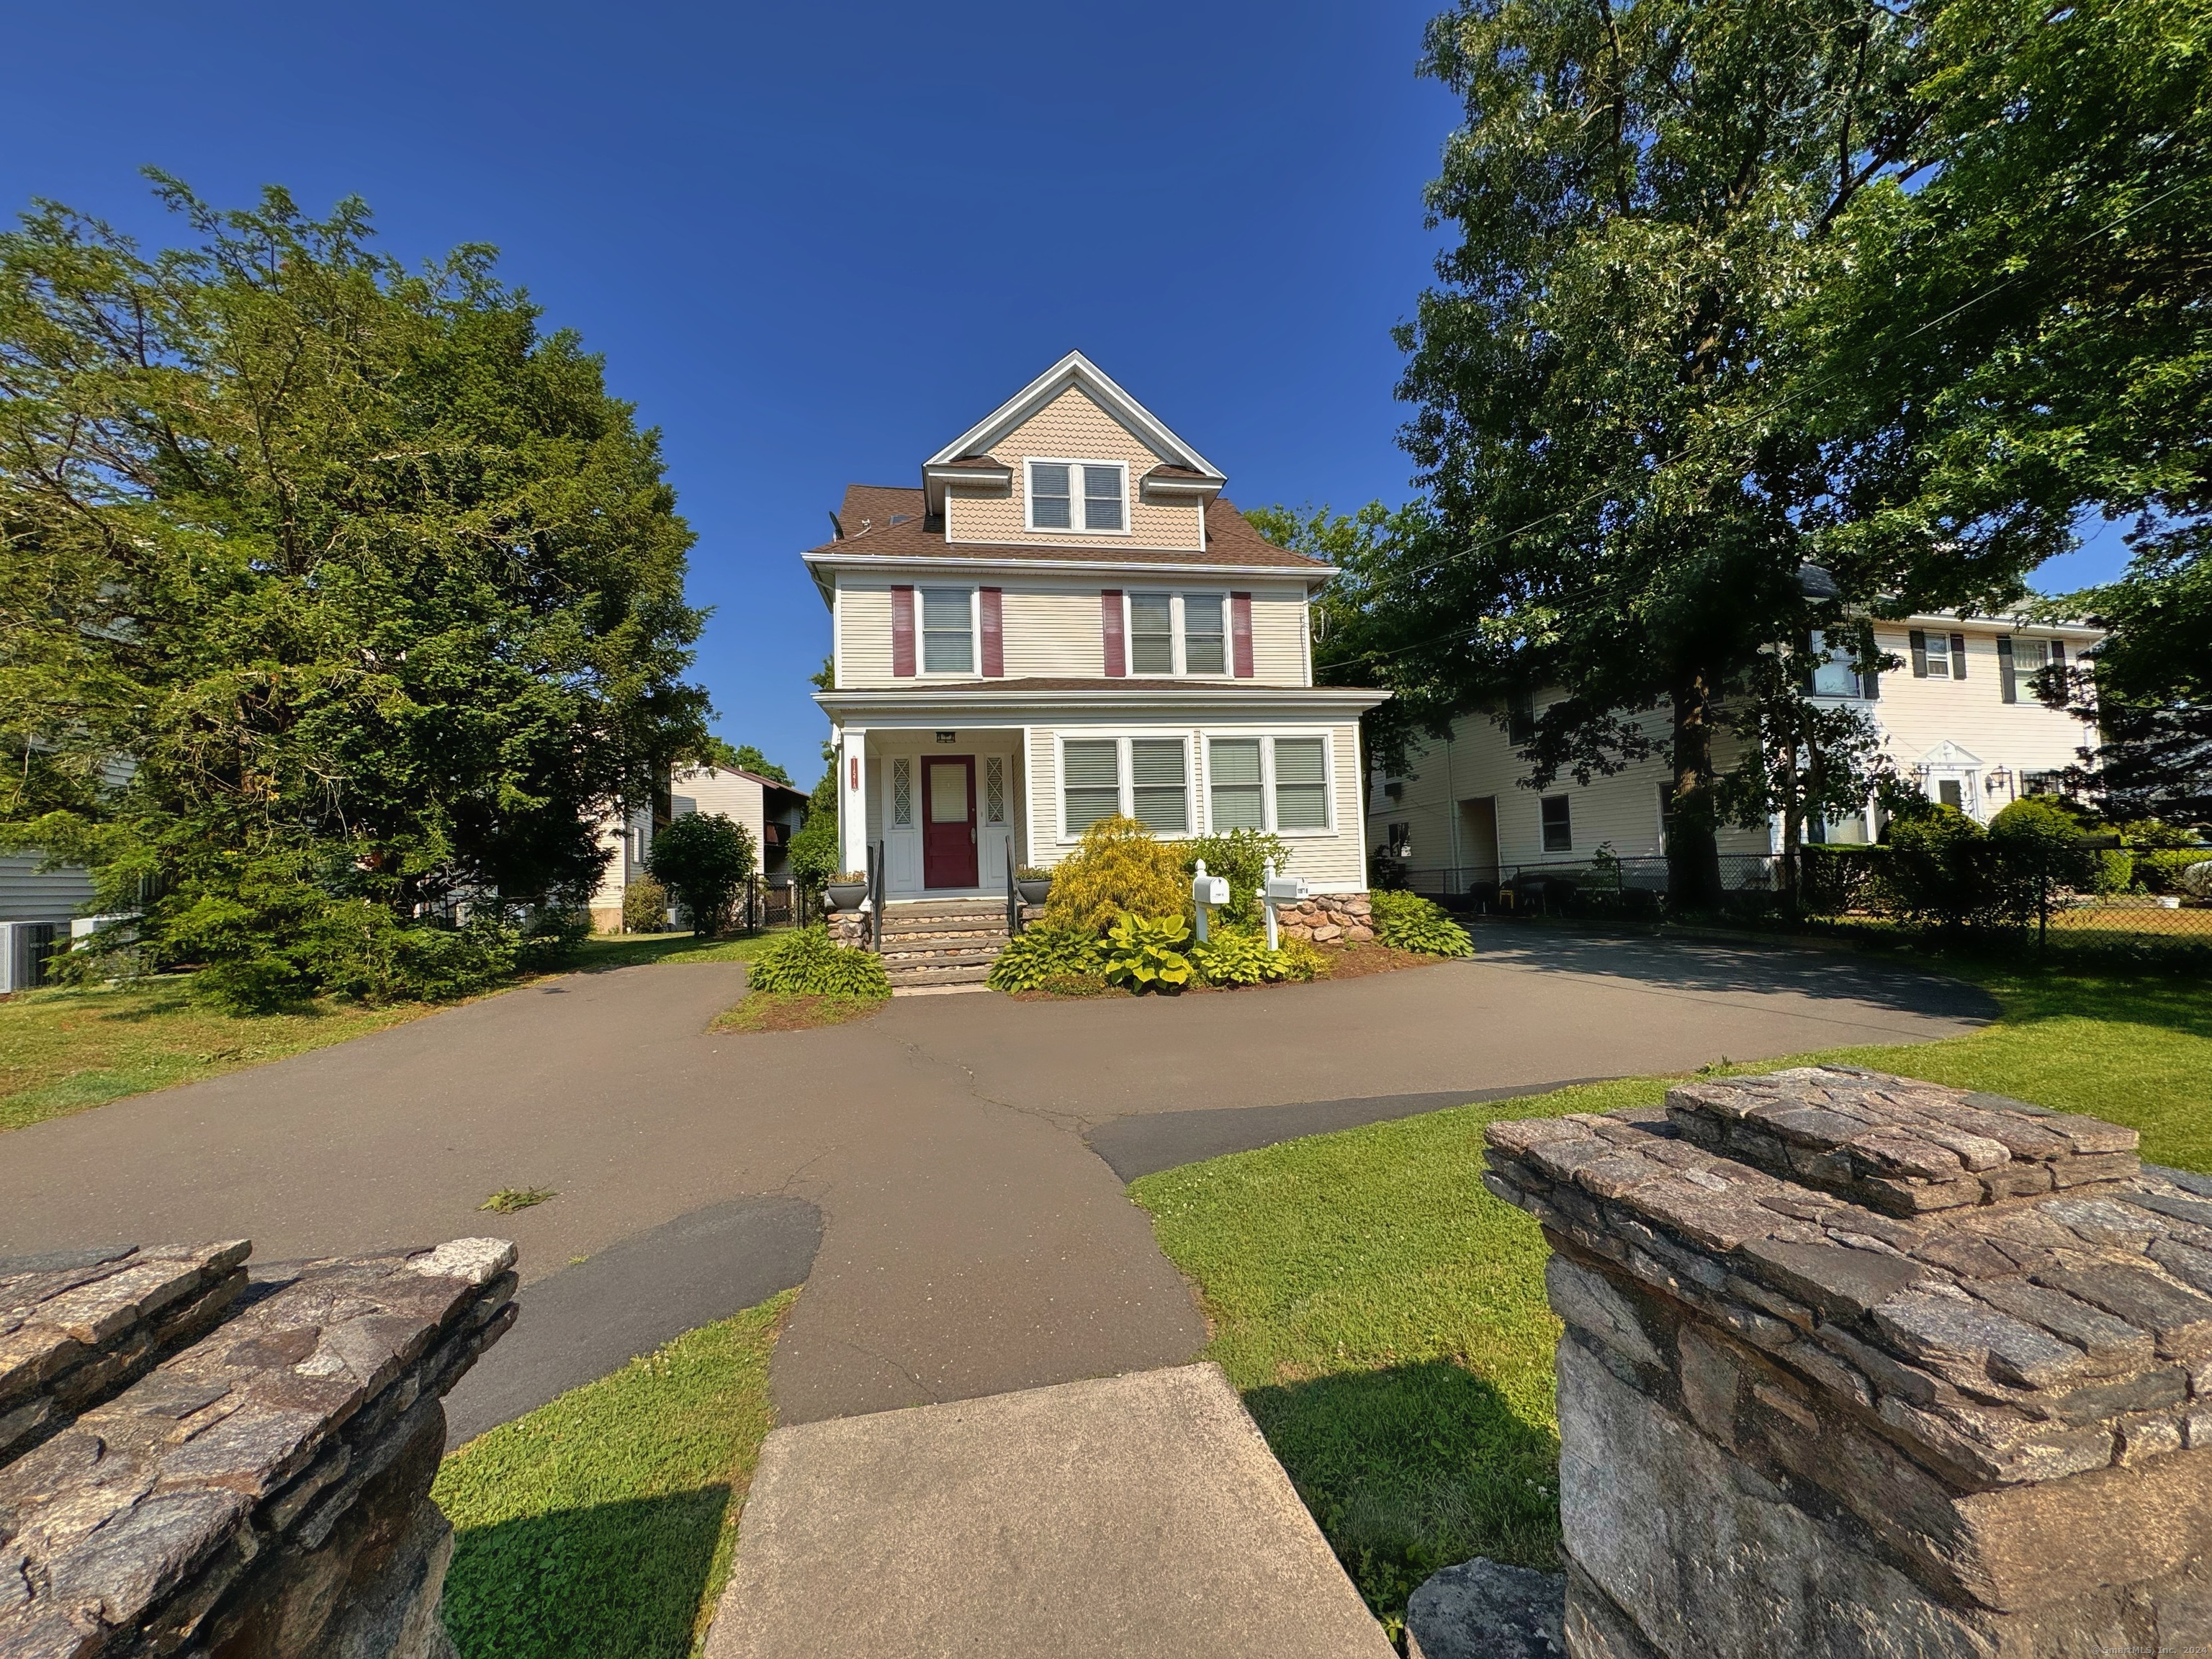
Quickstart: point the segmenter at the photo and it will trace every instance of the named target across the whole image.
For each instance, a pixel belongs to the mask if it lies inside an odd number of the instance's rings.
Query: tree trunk
[[[1674,732],[1674,818],[1668,850],[1670,909],[1692,911],[1717,909],[1723,892],[1716,832],[1711,679],[1702,670],[1693,672],[1676,690],[1672,698]]]
[[[1801,857],[1804,816],[1798,768],[1798,743],[1796,731],[1786,731],[1779,757],[1784,781],[1783,803],[1782,887],[1785,896],[1794,906],[1802,892]]]

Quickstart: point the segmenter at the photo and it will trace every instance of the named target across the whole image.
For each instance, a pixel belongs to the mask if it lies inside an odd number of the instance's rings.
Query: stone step
[[[1006,916],[1003,908],[987,911],[913,916],[888,911],[881,920],[886,935],[915,932],[1006,931]]]
[[[986,950],[995,953],[1008,944],[1008,937],[1002,930],[995,933],[981,932],[954,933],[886,933],[882,942],[883,954],[908,954],[949,950]]]
[[[1004,948],[1004,943],[960,944],[921,947],[894,940],[881,954],[887,972],[896,967],[925,966],[936,963],[947,965],[978,962],[988,967]]]
[[[886,962],[886,976],[894,991],[918,986],[945,984],[982,983],[988,973],[990,965],[988,959],[972,962],[894,964]]]

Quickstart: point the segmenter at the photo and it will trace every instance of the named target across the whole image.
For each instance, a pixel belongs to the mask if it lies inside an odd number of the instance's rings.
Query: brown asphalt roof
[[[1209,695],[1299,695],[1310,690],[1358,690],[1370,688],[1301,687],[1256,684],[1248,680],[1123,678],[994,678],[957,681],[899,681],[896,685],[842,688],[846,691],[919,691],[929,693],[970,691],[1030,693],[1101,690],[1174,691]]]
[[[1212,476],[1190,469],[1164,463],[1153,467],[1143,475],[1146,478],[1166,481],[1209,482]]]
[[[1206,506],[1206,548],[1201,555],[1191,550],[1153,549],[1098,544],[946,544],[941,528],[927,528],[924,493],[920,488],[856,484],[848,486],[838,517],[845,537],[812,549],[809,552],[879,556],[890,558],[999,557],[1066,562],[1173,564],[1194,562],[1319,572],[1330,568],[1326,563],[1268,542],[1226,499],[1218,497]]]

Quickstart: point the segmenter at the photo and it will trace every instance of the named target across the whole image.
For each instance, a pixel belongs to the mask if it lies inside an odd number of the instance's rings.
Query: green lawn
[[[1656,1103],[1671,1079],[1650,1077],[1433,1114],[1212,1160],[1140,1179],[1130,1190],[1152,1215],[1162,1247],[1199,1285],[1216,1334],[1206,1352],[1223,1364],[1371,1606],[1394,1624],[1410,1590],[1432,1570],[1478,1554],[1540,1567],[1554,1565],[1558,1535],[1552,1349],[1558,1333],[1540,1284],[1544,1249],[1535,1223],[1481,1188],[1481,1127],[1492,1120]],[[2166,973],[2074,975],[1968,969],[2001,999],[2004,1017],[1988,1029],[1936,1044],[1836,1050],[1816,1055],[1999,1092],[2137,1126],[2149,1159],[2212,1170],[2212,986]],[[1798,1061],[1713,1069],[1755,1072]]]
[[[701,1641],[727,1573],[739,1510],[773,1413],[767,1387],[770,1352],[797,1291],[787,1291],[757,1307],[681,1337],[659,1351],[471,1442],[445,1458],[432,1493],[458,1532],[443,1600],[445,1624],[465,1659],[685,1659]]]
[[[323,998],[306,1009],[267,1015],[231,1016],[194,999],[184,975],[162,975],[129,985],[29,992],[0,1001],[0,1132],[82,1111],[127,1096],[201,1079],[336,1043],[438,1012],[437,1005],[405,1004],[377,1007]],[[592,938],[583,945],[576,967],[592,972],[644,963],[747,960],[772,936],[702,941],[687,933]]]

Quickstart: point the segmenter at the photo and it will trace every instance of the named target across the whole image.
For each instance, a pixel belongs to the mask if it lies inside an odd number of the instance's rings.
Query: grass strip
[[[708,1029],[714,1031],[746,1033],[799,1031],[836,1025],[869,1017],[881,1011],[888,999],[879,997],[755,991],[714,1018]]]
[[[1431,1571],[1478,1555],[1543,1568],[1555,1565],[1558,1537],[1553,1356],[1559,1329],[1542,1292],[1543,1242],[1534,1221],[1483,1191],[1481,1129],[1490,1121],[1656,1103],[1674,1078],[1650,1077],[1610,1082],[1310,1138],[1146,1176],[1131,1186],[1166,1252],[1198,1285],[1215,1332],[1206,1355],[1221,1362],[1362,1593],[1394,1632],[1407,1595]],[[1984,1030],[1932,1044],[1861,1047],[1750,1065],[1711,1065],[1707,1074],[1747,1073],[1825,1058],[1997,1092],[2137,1127],[2148,1159],[2212,1170],[2212,994],[2204,982],[2160,972],[2077,973],[1968,969],[1999,998],[2003,1016]]]
[[[472,1440],[444,1459],[432,1495],[458,1531],[442,1603],[446,1626],[465,1659],[685,1658],[701,1641],[728,1572],[738,1518],[762,1443],[775,1421],[768,1389],[769,1355],[797,1291],[686,1334],[618,1371]]]

